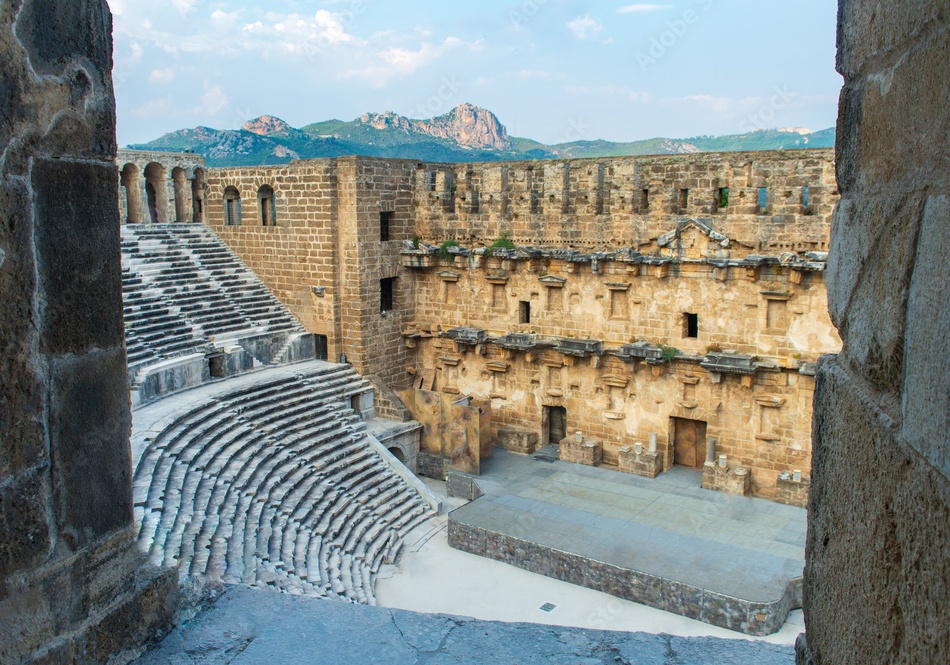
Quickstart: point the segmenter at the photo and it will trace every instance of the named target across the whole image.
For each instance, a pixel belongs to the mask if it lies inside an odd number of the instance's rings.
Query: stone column
[[[845,342],[842,354],[821,361],[815,399],[814,442],[804,596],[807,637],[799,640],[800,663],[950,663],[947,604],[950,600],[950,294],[950,159],[950,111],[950,15],[946,0],[883,3],[866,0],[843,0],[840,4],[838,69],[845,78],[839,115],[837,165],[841,196],[833,222],[829,268],[829,311]]]
[[[111,17],[105,0],[27,0],[3,3],[0,13],[0,69],[5,121],[0,128],[4,160],[0,188],[0,506],[0,663],[100,662],[114,651],[138,644],[170,620],[177,587],[177,572],[150,569],[134,543],[129,436],[131,421],[123,331],[114,102],[112,87]]]

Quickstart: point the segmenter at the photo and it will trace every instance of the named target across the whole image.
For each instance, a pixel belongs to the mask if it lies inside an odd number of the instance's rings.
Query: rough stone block
[[[880,3],[869,0],[839,2],[840,9],[838,43],[837,69],[843,76],[855,76],[870,59],[906,47],[906,42],[939,22],[946,24],[950,15],[950,10],[944,0],[910,0],[897,4]]]
[[[37,261],[43,300],[42,349],[53,354],[83,353],[92,348],[107,349],[123,347],[124,327],[122,316],[120,248],[118,208],[113,205],[102,205],[103,201],[116,200],[118,183],[115,166],[36,159],[32,179],[37,219],[42,221],[36,228]]]
[[[526,429],[511,427],[500,427],[498,433],[498,446],[506,450],[522,454],[533,454],[538,448],[539,438],[537,433]]]
[[[832,229],[832,245],[834,249],[828,266],[829,310],[835,323],[848,343],[843,355],[853,367],[882,390],[896,395],[900,392],[903,369],[904,329],[908,291],[913,264],[919,224],[925,201],[921,195],[899,196],[877,196],[858,205],[853,200],[843,199],[836,211]]]
[[[0,387],[0,468],[0,477],[32,467],[46,456],[45,388],[40,368],[34,357],[37,340],[33,307],[33,296],[35,285],[32,244],[33,228],[29,215],[30,193],[23,182],[5,178],[0,180],[0,295]]]
[[[17,36],[28,51],[32,67],[40,73],[49,74],[58,73],[65,64],[76,58],[87,59],[102,72],[110,72],[112,68],[112,26],[111,13],[105,0],[92,0],[84,2],[60,2],[52,0],[25,0],[17,20],[16,29]]]
[[[950,429],[950,365],[946,361],[950,356],[950,275],[946,263],[950,249],[950,199],[946,195],[929,199],[924,215],[908,302],[906,340],[904,348],[905,374],[902,409],[903,413],[901,437],[950,480],[950,447],[947,442]]]
[[[877,406],[872,396],[831,357],[822,360],[815,397],[814,448],[804,592],[804,606],[812,655],[817,663],[841,663],[869,657],[870,662],[950,663],[950,641],[941,607],[950,595],[950,508],[946,479],[901,443],[895,422]],[[848,630],[841,630],[842,617],[847,617]]]
[[[855,191],[891,191],[896,194],[940,186],[950,165],[950,157],[945,149],[945,138],[950,132],[950,118],[945,112],[945,103],[950,94],[950,83],[946,71],[946,63],[950,57],[950,36],[945,27],[919,45],[884,61],[877,71],[862,72],[862,77],[848,81],[842,97],[845,123],[839,130],[839,147],[850,146],[845,153],[850,159],[846,168],[854,172],[853,182],[842,182],[842,192],[846,195]]]
[[[131,461],[128,441],[131,423],[124,351],[119,350],[57,361],[54,366],[51,396],[51,443],[53,462],[54,491],[57,497],[57,515],[62,535],[72,547],[79,547],[132,523]]]
[[[51,542],[50,530],[45,518],[46,512],[45,507],[50,499],[50,493],[47,481],[42,471],[22,474],[0,489],[0,580],[12,573],[40,563],[48,555]]]

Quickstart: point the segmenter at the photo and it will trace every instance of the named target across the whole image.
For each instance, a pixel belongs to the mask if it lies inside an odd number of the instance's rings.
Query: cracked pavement
[[[231,587],[213,606],[174,631],[135,662],[143,665],[302,665],[307,664],[440,665],[464,664],[537,665],[561,664],[570,665],[708,665],[728,663],[747,665],[790,665],[795,662],[793,647],[746,640],[726,640],[715,638],[687,638],[641,633],[626,633],[526,624],[511,624],[347,604],[340,601],[291,596],[267,590]]]

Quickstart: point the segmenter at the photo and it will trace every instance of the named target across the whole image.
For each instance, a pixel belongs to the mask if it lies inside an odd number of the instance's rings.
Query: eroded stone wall
[[[114,103],[111,75],[112,63],[111,18],[106,1],[27,0],[0,4],[0,60],[2,172],[0,183],[0,490],[0,663],[97,662],[152,635],[169,620],[177,587],[177,572],[147,568],[132,538],[132,503],[129,434],[131,422],[123,340]]]
[[[838,180],[843,194],[834,219],[829,277],[830,311],[845,343],[841,355],[822,361],[818,380],[814,434],[815,447],[810,505],[804,604],[808,640],[800,643],[799,663],[934,663],[950,661],[950,629],[946,607],[950,591],[950,393],[950,279],[945,260],[950,252],[950,116],[946,108],[950,93],[950,7],[942,0],[891,3],[845,0],[840,3],[838,69],[845,78],[838,127]]]
[[[444,165],[428,164],[418,170],[416,181],[416,232],[424,241],[437,244],[451,238],[464,244],[487,245],[505,233],[517,244],[601,251],[638,246],[669,230],[670,217],[708,218],[716,230],[759,252],[773,254],[827,250],[829,221],[837,198],[832,150],[817,149],[780,152],[727,153],[556,161]]]

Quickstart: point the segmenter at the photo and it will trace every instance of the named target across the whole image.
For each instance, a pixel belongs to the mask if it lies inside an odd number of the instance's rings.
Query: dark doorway
[[[157,194],[151,182],[146,184],[147,201],[151,222],[153,224],[159,224],[158,211],[158,203]]]
[[[548,441],[548,445],[558,445],[567,435],[567,413],[565,407],[544,407],[546,413]]]
[[[315,355],[316,359],[326,361],[328,358],[328,337],[324,335],[315,335]]]
[[[707,422],[676,418],[672,419],[674,447],[674,464],[690,468],[701,469],[705,463]]]

